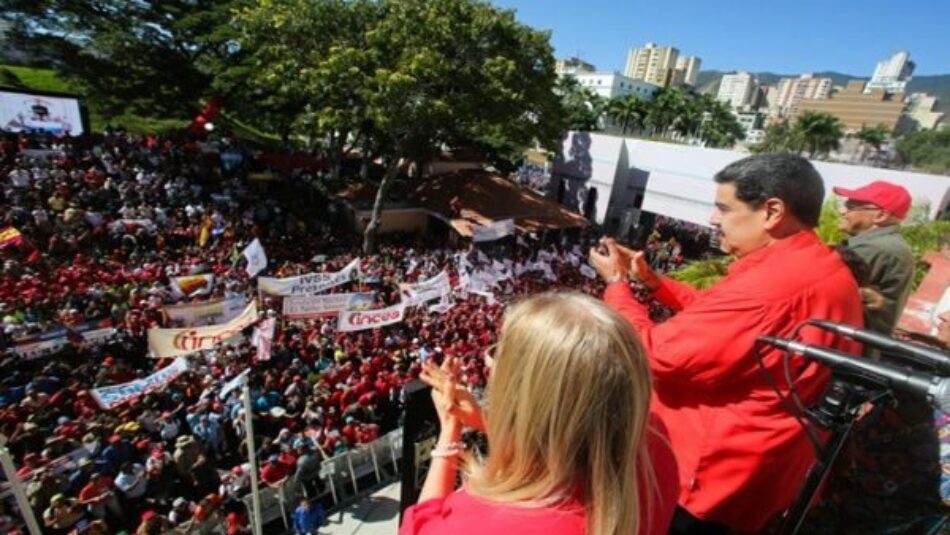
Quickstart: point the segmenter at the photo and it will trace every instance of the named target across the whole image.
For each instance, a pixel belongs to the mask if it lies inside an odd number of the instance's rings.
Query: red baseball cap
[[[905,219],[912,203],[911,196],[905,188],[899,185],[884,181],[875,181],[862,187],[853,190],[839,187],[833,187],[834,194],[853,200],[873,204],[900,219]]]

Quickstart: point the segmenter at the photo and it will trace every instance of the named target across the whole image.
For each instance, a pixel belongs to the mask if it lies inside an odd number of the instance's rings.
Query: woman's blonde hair
[[[588,533],[595,535],[637,534],[641,523],[641,504],[648,501],[655,481],[646,442],[651,384],[650,372],[641,343],[628,322],[599,301],[578,293],[545,293],[511,306],[505,316],[488,387],[488,457],[481,463],[469,463],[467,487],[472,494],[497,502],[540,507],[565,503],[580,491],[585,499]]]

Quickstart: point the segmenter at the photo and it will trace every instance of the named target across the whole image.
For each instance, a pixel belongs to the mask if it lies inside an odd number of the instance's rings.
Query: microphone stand
[[[847,375],[834,372],[827,391],[818,404],[806,410],[806,416],[820,428],[830,431],[829,439],[810,469],[794,503],[785,513],[778,535],[795,535],[799,532],[810,509],[829,474],[830,470],[851,433],[864,403],[872,399],[880,399],[882,391],[868,389],[848,381]],[[885,405],[875,403],[873,411],[877,411]],[[893,400],[893,396],[887,395],[886,398]]]

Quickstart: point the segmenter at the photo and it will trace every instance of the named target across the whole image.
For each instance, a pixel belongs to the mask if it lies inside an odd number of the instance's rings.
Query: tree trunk
[[[393,159],[389,164],[378,188],[373,207],[371,219],[364,232],[363,249],[363,253],[366,255],[374,254],[376,250],[376,236],[381,220],[381,213],[390,189],[403,162],[403,159]]]
[[[369,173],[371,158],[369,154],[363,154],[361,161],[360,169],[359,174],[361,181],[367,181],[369,177]]]

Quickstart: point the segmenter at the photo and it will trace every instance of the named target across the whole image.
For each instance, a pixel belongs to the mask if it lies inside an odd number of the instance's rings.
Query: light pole
[[[245,377],[242,389],[242,395],[244,411],[246,440],[250,470],[253,515],[252,516],[252,529],[254,535],[263,535],[262,526],[262,516],[259,491],[258,472],[252,418],[252,410],[249,383],[247,378]]]

